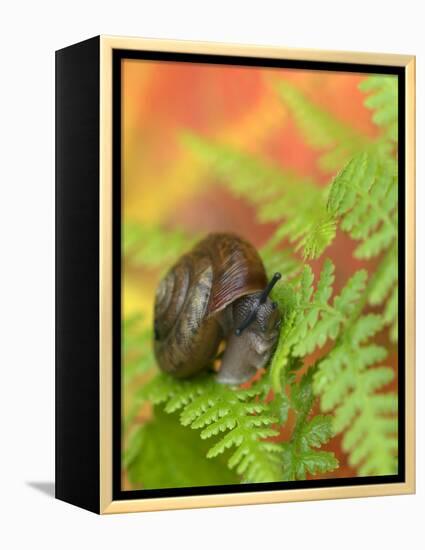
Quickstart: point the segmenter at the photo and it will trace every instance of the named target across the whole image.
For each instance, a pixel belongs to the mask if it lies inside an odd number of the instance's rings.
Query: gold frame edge
[[[99,108],[100,113],[99,126],[99,145],[100,149],[99,160],[99,306],[99,417],[100,426],[99,433],[100,437],[99,478],[99,497],[100,513],[104,512],[112,502],[112,352],[112,204],[112,49],[112,45],[100,37]]]
[[[100,449],[100,514],[134,512],[286,502],[410,494],[415,492],[415,57],[411,55],[317,50],[205,42],[100,36],[100,136],[99,225],[99,335]],[[406,353],[406,385],[405,390],[406,412],[406,446],[405,451],[406,477],[404,483],[359,485],[323,488],[259,491],[252,492],[112,501],[112,378],[112,131],[112,54],[114,49],[199,53],[221,55],[367,64],[404,67],[406,71],[406,287],[406,324],[405,331]]]

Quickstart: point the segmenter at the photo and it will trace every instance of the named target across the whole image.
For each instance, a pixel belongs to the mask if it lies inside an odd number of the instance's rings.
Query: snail
[[[192,250],[181,257],[160,282],[156,293],[154,311],[154,352],[160,369],[179,378],[186,378],[211,367],[218,354],[221,342],[225,341],[225,348],[221,358],[221,365],[216,377],[217,381],[226,384],[240,384],[246,381],[267,364],[276,346],[281,317],[277,304],[269,298],[270,291],[281,276],[277,272],[269,283],[260,257],[253,245],[236,235],[228,233],[213,233],[198,243]]]

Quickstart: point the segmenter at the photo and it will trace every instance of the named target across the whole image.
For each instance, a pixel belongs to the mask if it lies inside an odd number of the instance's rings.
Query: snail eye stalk
[[[281,273],[277,272],[276,272],[262,293],[259,300],[259,304],[263,304],[265,302],[271,291],[277,282],[277,281],[281,279]]]
[[[235,336],[240,336],[245,329],[255,320],[259,306],[265,303],[272,289],[280,278],[281,278],[281,274],[278,272],[276,272],[266,287],[262,292],[257,303],[247,317],[242,323],[235,331]]]

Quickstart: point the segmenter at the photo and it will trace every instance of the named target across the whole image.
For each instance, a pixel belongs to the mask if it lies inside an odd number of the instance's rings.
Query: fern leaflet
[[[396,395],[392,393],[379,393],[394,377],[393,369],[383,366],[372,366],[384,360],[387,354],[385,348],[368,342],[382,326],[382,317],[370,314],[358,318],[344,334],[337,346],[321,362],[314,380],[314,389],[321,397],[321,408],[325,411],[334,410],[334,421],[333,426],[336,433],[344,432],[342,443],[344,449],[349,455],[349,463],[356,467],[360,475],[381,475],[397,473],[397,419],[394,415],[397,405]]]
[[[309,257],[325,248],[335,236],[335,226],[331,219],[326,227],[317,227],[318,223],[326,216],[326,208],[327,190],[322,189],[311,180],[300,177],[291,172],[259,158],[213,142],[193,134],[186,133],[182,136],[184,143],[207,163],[219,177],[221,184],[225,185],[235,196],[242,197],[257,207],[256,213],[259,223],[279,222],[271,241],[266,246],[266,255],[269,251],[278,250],[277,246],[286,238],[296,245],[295,250],[304,250],[305,256]],[[306,237],[314,230],[321,232],[314,244]]]
[[[299,89],[285,81],[281,80],[276,85],[277,91],[294,116],[296,123],[304,138],[312,148],[324,151],[319,160],[320,167],[326,171],[332,171],[339,168],[354,154],[362,150],[369,144],[369,140],[363,135],[342,122],[306,97]]]
[[[326,259],[315,290],[313,285],[314,277],[310,267],[306,266],[298,283],[287,285],[286,289],[273,294],[286,316],[282,325],[278,346],[271,364],[271,377],[275,391],[281,391],[290,380],[288,374],[295,359],[308,355],[330,340],[335,342],[333,348],[317,363],[312,380],[314,393],[320,397],[321,411],[334,413],[332,428],[336,434],[344,431],[343,444],[353,465],[359,466],[359,472],[370,472],[384,474],[393,472],[396,462],[394,447],[396,443],[395,433],[390,431],[396,426],[396,420],[392,414],[396,407],[396,396],[391,393],[382,395],[378,392],[393,378],[393,370],[387,367],[373,367],[387,357],[385,348],[369,342],[382,328],[385,321],[382,315],[372,313],[361,315],[362,308],[368,298],[370,289],[374,288],[370,281],[366,288],[367,274],[364,270],[357,271],[349,280],[339,294],[333,298],[334,267],[331,261]],[[287,445],[285,459],[293,480],[296,476],[293,447]],[[373,438],[365,434],[368,425],[373,432]],[[301,406],[295,403],[295,410]],[[357,448],[361,441],[361,451]]]
[[[338,468],[339,464],[333,453],[317,449],[329,441],[333,435],[331,416],[318,415],[308,419],[315,398],[312,388],[312,378],[316,367],[312,367],[303,377],[298,385],[291,385],[291,402],[297,416],[296,423],[291,439],[283,444],[283,476],[286,481],[306,479],[307,474],[315,475],[333,471]]]
[[[393,340],[397,340],[397,293],[398,285],[397,236],[397,169],[395,159],[364,153],[353,158],[332,183],[328,201],[328,209],[334,216],[339,218],[341,229],[360,242],[353,255],[361,259],[369,259],[385,253],[371,283],[371,289],[368,299],[371,306],[381,305],[387,300],[384,319],[387,325],[391,325],[390,335]]]
[[[238,389],[219,384],[210,376],[203,376],[188,380],[180,381],[161,373],[141,389],[140,396],[156,404],[163,403],[165,412],[172,413],[179,411],[182,425],[201,430],[200,435],[201,439],[215,439],[207,454],[207,458],[214,458],[231,448],[236,448],[228,460],[228,466],[242,476],[245,481],[256,482],[277,481],[281,479],[280,445],[266,440],[279,434],[272,426],[279,420],[271,413],[269,404],[257,400],[265,392],[265,383],[260,381],[248,389]]]
[[[397,189],[395,182],[397,175],[396,164],[393,159],[363,153],[354,157],[333,181],[328,198],[328,211],[341,219],[341,229],[349,233],[353,239],[361,241],[354,254],[357,258],[368,259],[378,255],[393,245],[397,236],[397,220],[396,216],[397,196]]]
[[[366,79],[360,84],[359,88],[364,92],[371,92],[364,103],[366,107],[374,111],[373,120],[376,125],[384,129],[384,137],[396,142],[398,138],[398,82],[397,77],[385,75],[376,75]]]
[[[129,222],[124,225],[123,236],[123,255],[133,266],[142,265],[149,268],[160,268],[163,266],[170,266],[182,254],[190,249],[199,236],[193,234],[189,236],[186,232],[178,228],[166,229],[160,226],[150,226],[133,222]]]
[[[315,293],[313,289],[314,276],[310,267],[306,265],[301,280],[301,284],[296,296],[295,318],[293,327],[287,338],[287,345],[291,347],[292,355],[302,357],[313,352],[318,347],[322,347],[328,339],[336,340],[360,296],[364,288],[367,274],[364,270],[356,272],[351,278],[340,294],[336,296],[330,305],[329,300],[332,294],[332,287],[334,279],[334,266],[331,261],[327,259],[324,264]]]

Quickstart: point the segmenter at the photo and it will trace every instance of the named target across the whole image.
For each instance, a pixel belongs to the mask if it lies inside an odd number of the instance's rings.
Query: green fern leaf
[[[313,352],[317,347],[322,348],[328,339],[336,340],[348,316],[353,309],[365,285],[367,275],[364,270],[356,272],[346,285],[339,296],[334,297],[333,304],[328,303],[332,292],[332,286],[334,279],[334,267],[331,261],[327,259],[322,270],[316,292],[314,294],[313,285],[314,278],[310,267],[305,267],[299,291],[297,295],[298,302],[296,309],[296,316],[293,329],[287,337],[287,346],[292,346],[293,355],[301,357]]]
[[[257,482],[276,481],[281,480],[281,465],[278,453],[280,446],[264,440],[279,434],[272,426],[279,421],[273,414],[270,405],[264,402],[258,402],[257,398],[263,395],[267,388],[267,382],[260,381],[247,390],[234,388],[219,384],[209,374],[188,380],[177,380],[168,375],[161,373],[141,389],[140,396],[156,404],[161,403],[165,404],[164,411],[170,414],[180,410],[180,421],[183,426],[202,431],[199,436],[203,440],[212,439],[216,441],[207,452],[207,457],[212,459],[230,449],[235,448],[228,461],[229,468],[235,468],[237,472],[244,475],[245,481]]]
[[[314,276],[310,267],[306,266],[299,281],[276,288],[272,298],[276,300],[283,315],[278,343],[270,367],[270,375],[273,389],[280,394],[287,381],[287,369],[293,365],[294,359],[302,357],[312,352],[318,347],[323,347],[327,340],[336,340],[356,305],[365,287],[367,273],[363,270],[356,272],[337,297],[330,303],[333,290],[334,274],[334,266],[328,258],[324,263],[316,291],[314,291]]]
[[[397,461],[395,452],[396,432],[388,430],[388,426],[396,428],[396,418],[387,416],[395,413],[397,400],[395,394],[391,393],[383,395],[378,392],[394,378],[394,371],[387,367],[373,367],[377,363],[386,358],[386,350],[380,346],[367,343],[382,327],[383,321],[380,316],[370,314],[358,318],[346,331],[339,343],[320,363],[314,378],[314,390],[320,397],[322,411],[334,411],[333,428],[336,434],[343,432],[343,447],[349,454],[349,463],[360,468],[358,472],[367,472],[360,475],[374,474],[379,475],[395,473]],[[361,452],[357,446],[361,444]]]
[[[293,115],[298,128],[306,141],[313,148],[323,151],[319,163],[321,168],[326,171],[332,171],[340,167],[351,157],[356,153],[364,149],[369,143],[368,139],[307,98],[299,89],[285,81],[281,80],[276,86],[278,93]]]
[[[359,87],[363,92],[370,93],[364,103],[366,107],[374,111],[373,118],[374,123],[384,129],[385,133],[385,137],[393,141],[397,141],[398,135],[398,79],[396,76],[382,75],[374,75],[362,81]]]
[[[368,299],[371,306],[381,305],[387,300],[386,312],[383,319],[390,327],[390,335],[393,340],[397,340],[397,312],[395,306],[394,294],[398,286],[397,235],[397,167],[394,159],[376,154],[372,156],[367,153],[362,153],[353,158],[335,178],[331,186],[328,199],[328,211],[334,218],[339,220],[341,229],[349,233],[352,238],[361,242],[353,254],[360,259],[368,259],[385,254],[373,278]]]
[[[282,457],[284,480],[306,479],[307,474],[315,475],[319,473],[331,472],[338,468],[339,464],[333,452],[317,450],[328,442],[333,435],[332,420],[331,416],[318,415],[308,420],[314,401],[314,395],[312,387],[313,375],[317,367],[311,367],[298,384],[291,387],[291,402],[297,417],[296,424],[290,441],[283,444]]]
[[[154,409],[154,418],[142,426],[137,426],[130,435],[124,458],[124,462],[132,489],[150,489],[182,487],[193,487],[228,484],[234,484],[239,482],[238,476],[227,467],[225,457],[212,460],[206,458],[208,444],[200,439],[196,433],[181,426],[177,415],[165,413],[159,406]]]
[[[136,266],[141,265],[151,268],[165,267],[167,268],[171,265],[178,259],[180,255],[188,251],[197,239],[199,239],[199,235],[189,235],[183,230],[176,228],[171,230],[158,226],[150,226],[133,222],[127,222],[123,227],[123,255],[131,264]]]
[[[331,472],[337,469],[339,465],[339,463],[332,452],[320,451],[311,451],[309,452],[304,452],[300,453],[298,461],[297,476],[298,479],[305,479],[307,472],[313,475]]]
[[[390,337],[393,342],[396,342],[398,338],[398,287],[394,287],[386,303],[384,314],[384,320],[386,324],[390,325]]]
[[[279,222],[279,226],[276,230],[272,239],[265,247],[265,255],[268,257],[278,250],[278,246],[285,238],[295,244],[295,250],[305,249],[305,255],[311,257],[319,252],[331,242],[335,234],[332,228],[332,223],[315,227],[326,215],[326,203],[327,191],[322,189],[311,180],[298,176],[289,170],[277,166],[273,163],[216,143],[194,134],[186,133],[182,135],[183,143],[198,156],[203,159],[219,178],[221,184],[226,186],[235,196],[245,199],[256,207],[257,218],[260,223]],[[316,230],[316,240],[312,236],[306,241],[306,235]],[[281,259],[284,271],[287,264],[281,255]],[[292,268],[293,259],[288,267]]]
[[[324,217],[313,225],[309,229],[305,234],[299,244],[303,251],[303,255],[304,259],[314,259],[319,257],[323,252],[333,241],[336,235],[336,222],[333,215],[325,215]]]
[[[327,213],[326,208],[327,189],[312,186],[309,191],[300,189],[294,193],[292,198],[289,193],[266,203],[258,209],[258,220],[263,223],[276,222],[280,224],[273,235],[273,241],[281,242],[287,238],[294,246],[296,252],[301,251],[305,259],[319,256],[322,252],[332,241],[335,236],[334,224],[331,218]]]
[[[301,264],[293,255],[291,251],[287,250],[282,250],[274,248],[274,239],[272,239],[260,249],[260,255],[262,259],[269,277],[270,277],[276,272],[280,272],[284,280],[288,280],[295,276],[301,269]]]
[[[383,327],[385,320],[383,316],[375,314],[359,315],[360,307],[367,297],[366,288],[367,273],[363,270],[356,272],[342,289],[339,295],[332,299],[334,276],[334,266],[328,259],[324,265],[315,291],[312,269],[305,267],[298,288],[289,302],[283,294],[283,303],[290,311],[284,320],[277,349],[271,364],[271,376],[274,388],[278,391],[288,382],[288,368],[291,356],[305,356],[324,344],[329,339],[336,341],[334,347],[319,363],[314,376],[314,391],[320,398],[322,411],[334,413],[333,428],[336,433],[344,432],[343,441],[349,453],[355,452],[350,444],[350,438],[357,437],[360,432],[357,424],[351,425],[358,416],[366,417],[377,431],[382,424],[382,415],[374,405],[381,402],[381,395],[377,393],[393,376],[392,369],[374,366],[385,358],[387,350],[369,342]],[[393,448],[393,443],[387,443],[395,436],[385,433],[378,436],[376,449],[370,448],[366,457],[358,467],[367,472],[381,460],[378,473],[386,472],[389,464],[394,464],[394,455],[385,454],[385,449]],[[284,471],[288,479],[298,479],[314,471],[320,472],[320,464],[316,469],[297,464],[296,459],[300,451],[296,452],[286,444],[283,455]],[[306,406],[311,398],[309,385],[301,384],[292,388],[291,402],[296,410]],[[322,425],[320,418],[313,421],[311,428]],[[298,430],[298,446],[302,444],[302,431]],[[392,394],[388,402],[393,404],[396,397]],[[366,407],[367,399],[373,403]]]
[[[288,284],[282,283],[274,288],[272,292],[272,299],[278,303],[279,310],[282,314],[282,318],[278,342],[269,367],[271,386],[282,402],[275,403],[278,408],[280,405],[284,408],[281,412],[285,419],[288,411],[289,403],[283,391],[286,385],[294,382],[294,372],[303,366],[300,360],[291,356],[291,345],[289,340],[289,336],[293,330],[297,314],[296,309],[298,301],[297,293],[294,291],[296,283]]]
[[[333,181],[328,198],[328,210],[333,216],[341,218],[341,228],[349,233],[353,239],[363,241],[355,252],[355,257],[368,259],[377,255],[394,245],[397,234],[397,228],[395,215],[396,199],[395,187],[396,169],[395,162],[390,159],[373,157],[365,152],[354,157]]]
[[[344,190],[346,202],[357,205],[344,218],[341,225],[342,229],[350,233],[352,238],[365,241],[356,250],[358,258],[369,258],[377,255],[392,244],[394,234],[389,224],[382,224],[377,232],[367,238],[369,233],[376,229],[382,220],[382,213],[394,211],[397,201],[397,179],[395,162],[391,156],[392,150],[387,141],[397,142],[398,107],[397,92],[398,82],[397,77],[377,75],[361,81],[360,90],[371,93],[365,101],[365,106],[374,111],[373,119],[376,124],[384,129],[384,136],[372,142],[366,140],[363,145],[359,142],[353,148],[348,158],[361,152],[368,157],[367,165],[370,174],[363,174],[363,192],[367,195],[371,195],[371,202],[382,205],[381,210],[370,208],[366,201],[357,202],[354,191],[350,186]],[[319,136],[317,147],[324,146],[332,141],[325,129],[333,127],[323,121],[328,115],[306,101],[296,90],[289,87],[289,103],[294,94],[293,105],[295,112],[299,111],[302,120],[301,125],[306,127],[309,134]],[[384,159],[390,164],[390,174],[382,174],[388,183],[392,176],[394,185],[389,187],[379,180],[378,168],[374,164],[375,159],[380,162]],[[313,247],[305,246],[305,258],[317,258],[332,241],[330,237],[329,244],[325,240],[317,250]],[[317,221],[316,227],[312,229],[312,234],[306,233],[305,238],[308,244],[310,238],[314,244],[315,233],[325,230],[328,219],[326,216]],[[331,163],[334,156],[337,161],[349,159],[341,157],[338,147],[330,154]],[[336,186],[332,184],[333,195],[337,194]],[[304,117],[308,114],[313,118],[302,118],[302,114],[305,108]],[[336,162],[333,166],[340,167],[343,163]],[[354,174],[359,166],[354,165]],[[328,208],[332,202],[332,197],[328,203]],[[329,217],[335,221],[331,212]],[[396,220],[393,224],[396,230]],[[336,135],[337,131],[330,134]],[[371,186],[368,190],[367,185]]]
[[[369,305],[376,306],[383,304],[393,288],[397,285],[398,277],[398,260],[397,247],[392,247],[384,258],[380,263],[376,272],[374,273],[369,294]]]
[[[256,204],[260,204],[280,194],[287,187],[292,188],[301,182],[294,174],[264,160],[230,147],[223,145],[189,132],[185,132],[181,136],[182,143],[206,163],[209,167],[235,196],[245,198]],[[306,180],[305,185],[310,185]]]
[[[320,447],[328,442],[331,438],[333,434],[332,425],[332,421],[331,416],[317,415],[307,424],[303,428],[301,434],[301,444],[302,448],[315,447]]]

